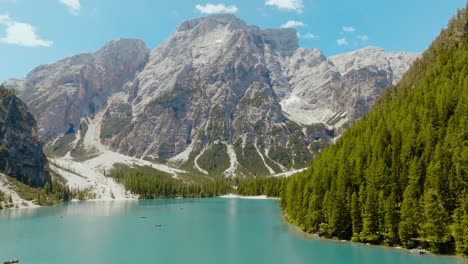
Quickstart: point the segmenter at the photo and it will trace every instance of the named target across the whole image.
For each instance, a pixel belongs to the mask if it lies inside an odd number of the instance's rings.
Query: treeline
[[[205,178],[201,178],[195,182],[184,181],[177,179],[175,179],[169,174],[159,171],[148,166],[134,168],[121,164],[116,164],[110,171],[108,176],[112,177],[118,182],[124,185],[126,189],[136,194],[139,194],[142,199],[163,198],[186,197],[212,197],[232,192],[232,188],[227,180],[221,178],[217,179]]]
[[[347,130],[337,142],[318,156],[308,170],[290,178],[282,195],[282,205],[286,218],[303,229],[329,238],[346,239],[374,244],[399,245],[410,248],[420,246],[438,253],[455,253],[468,256],[468,15],[466,9],[457,14],[421,58],[417,60],[398,85],[387,89],[368,115]]]
[[[78,199],[83,196],[86,191],[72,190],[60,181],[55,178],[53,179],[52,184],[47,183],[41,188],[37,188],[31,187],[11,177],[7,177],[8,182],[20,197],[25,200],[31,201],[35,204],[42,206],[46,206],[68,201],[75,198]],[[0,191],[0,209],[10,208],[14,207],[12,196]]]
[[[282,177],[256,177],[258,178],[246,179],[242,179],[238,180],[237,186],[236,193],[240,195],[256,196],[261,195],[265,195],[269,197],[280,197],[281,193],[286,182],[288,178]]]
[[[286,178],[276,177],[259,177],[254,179],[228,178],[222,176],[211,178],[199,175],[193,175],[191,179],[175,179],[169,174],[157,170],[148,166],[140,167],[131,167],[121,164],[116,164],[109,172],[107,176],[114,178],[116,181],[124,185],[127,190],[139,195],[143,199],[163,198],[186,197],[213,197],[233,193],[250,196],[265,195],[272,197],[279,197]]]
[[[11,195],[7,195],[5,192],[1,191],[0,192],[0,209],[8,208],[13,206],[13,201]]]
[[[19,193],[22,198],[28,200],[35,200],[35,203],[41,206],[46,206],[60,203],[70,201],[74,199],[81,200],[96,199],[96,194],[89,188],[85,189],[73,188],[68,187],[65,182],[56,175],[53,179],[51,186],[47,182],[43,188],[32,188],[32,190],[27,190]]]

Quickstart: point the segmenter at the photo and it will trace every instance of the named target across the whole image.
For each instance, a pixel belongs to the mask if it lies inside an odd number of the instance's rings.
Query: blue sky
[[[143,40],[149,48],[153,49],[171,34],[176,27],[184,20],[219,12],[233,13],[250,24],[254,24],[264,28],[295,27],[300,35],[300,46],[310,48],[318,48],[324,51],[326,55],[332,55],[368,46],[377,46],[389,51],[405,51],[422,52],[447,24],[448,20],[455,14],[456,10],[465,6],[467,0],[394,0],[390,1],[368,0],[218,0],[201,1],[197,0],[6,0],[0,0],[0,81],[13,77],[23,77],[36,66],[53,62],[64,57],[84,52],[95,51],[108,41],[117,38],[138,38]]]

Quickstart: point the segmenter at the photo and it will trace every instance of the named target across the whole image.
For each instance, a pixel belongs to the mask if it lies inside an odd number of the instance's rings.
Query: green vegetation
[[[147,166],[143,167],[138,167],[132,168],[122,164],[116,164],[113,169],[109,172],[109,176],[113,178],[118,182],[124,185],[127,190],[140,195],[142,199],[184,197],[213,197],[231,192],[231,187],[224,179],[218,179],[205,178],[197,182],[186,182],[181,180],[175,179],[170,175]]]
[[[271,160],[267,154],[263,151],[261,150],[264,149],[260,146],[259,145],[259,150],[262,154],[264,158],[266,164],[272,169],[276,172],[280,172],[282,171],[278,164]]]
[[[59,181],[55,179],[53,180],[52,184],[46,183],[43,188],[34,188],[27,185],[11,177],[5,177],[12,188],[22,199],[33,202],[35,204],[43,206],[51,205],[56,204],[62,202],[68,201],[74,197],[74,193],[67,187]],[[13,202],[11,196],[7,196],[4,192],[0,192],[0,209],[5,208],[9,208],[13,207]]]
[[[412,67],[397,86],[388,88],[383,94],[370,113],[344,133],[337,143],[321,153],[306,171],[290,178],[282,194],[282,206],[287,219],[308,232],[314,232],[329,238],[348,239],[375,244],[400,245],[410,248],[420,246],[437,253],[455,253],[468,256],[468,13],[466,9],[458,14],[423,55]]]
[[[4,159],[8,157],[9,153],[9,148],[5,146],[0,146],[0,159]]]
[[[287,168],[292,168],[292,159],[288,149],[282,146],[278,145],[279,146],[275,146],[268,152],[270,159],[271,159],[276,162],[280,164],[281,164]]]
[[[121,164],[116,164],[112,170],[107,175],[124,185],[126,189],[138,195],[143,199],[186,197],[212,197],[222,195],[229,193],[235,193],[252,196],[259,195],[265,195],[278,198],[287,179],[282,177],[259,177],[254,179],[226,178],[222,176],[213,178],[194,174],[188,175],[183,174],[176,179],[168,174],[147,166],[143,167],[131,167]],[[238,186],[237,190],[231,186]]]
[[[107,119],[103,120],[100,133],[100,138],[103,139],[107,139],[111,138],[116,135],[127,125],[131,122],[131,117],[121,117],[115,116],[117,117],[111,117]]]
[[[264,176],[269,174],[268,170],[265,166],[254,145],[254,144],[247,142],[243,149],[242,144],[242,140],[235,141],[234,148],[237,159],[241,166],[246,169],[245,172],[247,176],[250,173],[253,177]]]
[[[215,143],[208,148],[199,158],[197,162],[200,167],[205,170],[211,175],[221,175],[225,170],[229,168],[230,164],[230,159],[227,153],[227,148],[225,144],[221,143]]]
[[[54,157],[62,157],[71,150],[73,142],[76,138],[75,134],[66,134],[57,140],[50,146],[45,149],[45,154],[46,152],[47,156]]]
[[[79,162],[91,159],[97,156],[98,152],[96,148],[86,148],[84,145],[84,137],[88,128],[86,122],[82,122],[80,126],[80,138],[76,144],[72,144],[76,139],[76,134],[71,133],[69,134],[65,134],[54,142],[52,145],[45,148],[45,153],[50,157],[61,157],[65,156],[70,151],[70,155],[74,160]]]
[[[183,162],[179,167],[182,169],[189,171],[193,170],[194,166],[194,161],[195,157],[199,154],[200,150],[199,146],[196,145],[193,149],[191,153],[190,153],[188,158],[187,161]],[[177,164],[176,164],[174,165],[179,165]],[[180,162],[179,163],[180,165]]]
[[[309,150],[305,144],[304,146],[304,144],[299,136],[295,135],[291,135],[290,138],[289,143],[291,144],[291,148],[293,151],[293,168],[296,169],[300,169],[306,167],[309,162],[310,162],[311,158],[311,154]]]
[[[333,126],[340,122],[342,120],[346,118],[346,115],[342,115],[344,114],[341,112],[334,114],[329,120],[325,122],[330,126]]]
[[[12,89],[7,89],[4,85],[0,85],[0,97],[3,98],[14,96],[16,95],[16,90]]]
[[[312,154],[313,153],[318,153],[322,150],[326,148],[328,146],[328,142],[327,142],[323,139],[313,141],[310,145],[309,148]]]
[[[283,177],[260,177],[252,179],[246,179],[238,180],[236,193],[240,195],[256,196],[261,195],[265,195],[269,197],[280,197],[281,193],[282,193],[283,187],[287,181],[287,178]]]
[[[264,104],[270,100],[270,95],[262,91],[263,92],[258,92],[256,93],[252,96],[244,96],[240,102],[240,104],[244,104],[257,108],[259,108]]]
[[[8,195],[2,191],[0,191],[0,210],[5,208],[9,208],[13,207],[13,201],[11,196],[9,195]]]
[[[107,110],[104,116],[101,127],[100,134],[100,139],[104,140],[107,139],[111,139],[119,133],[125,127],[131,123],[132,119],[132,110],[131,106],[127,104],[122,102],[112,103]],[[82,130],[87,128],[86,123],[82,122]]]
[[[54,175],[52,188],[66,188],[66,189],[68,193],[69,199],[75,199],[82,200],[95,199],[97,195],[93,192],[92,192],[91,188],[81,189],[75,188],[71,189],[67,187],[66,186],[66,181],[60,174],[55,171],[51,169],[52,174]],[[81,177],[83,177],[83,176],[77,173],[77,172],[61,166],[55,163],[51,162],[54,166],[63,170]],[[62,186],[63,187],[59,187],[55,186],[55,182],[56,184],[57,182],[58,186]],[[67,202],[68,199],[63,200]]]
[[[99,152],[97,148],[93,146],[94,147],[88,148],[90,147],[85,147],[82,141],[78,142],[76,147],[70,150],[70,156],[73,157],[73,160],[79,162],[85,161],[93,158],[99,155]]]

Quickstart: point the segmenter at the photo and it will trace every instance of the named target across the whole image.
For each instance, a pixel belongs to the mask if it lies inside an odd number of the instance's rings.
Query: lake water
[[[21,264],[65,264],[84,263],[88,264],[149,263],[205,263],[244,263],[266,264],[283,263],[292,264],[309,263],[352,263],[360,264],[369,263],[387,264],[404,263],[439,263],[468,263],[461,258],[420,255],[414,255],[402,250],[350,243],[343,243],[325,240],[307,239],[281,220],[278,200],[254,200],[213,198],[214,199],[179,199],[114,202],[76,202],[35,209],[0,210],[0,264],[4,261],[19,258]]]

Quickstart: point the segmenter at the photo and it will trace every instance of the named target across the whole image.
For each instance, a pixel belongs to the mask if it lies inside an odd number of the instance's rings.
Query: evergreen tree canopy
[[[287,218],[307,231],[318,233],[327,237],[333,237],[377,244],[402,245],[407,247],[422,246],[435,252],[468,255],[468,13],[466,8],[456,15],[424,54],[413,65],[398,84],[386,90],[368,114],[345,132],[337,142],[318,156],[306,171],[292,177],[287,183],[282,194],[282,205]]]

